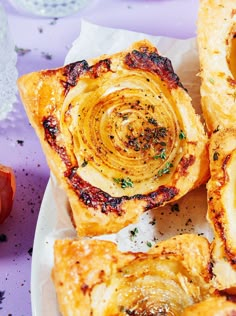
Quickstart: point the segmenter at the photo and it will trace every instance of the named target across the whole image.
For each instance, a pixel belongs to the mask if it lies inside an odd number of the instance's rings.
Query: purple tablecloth
[[[109,27],[120,28],[157,35],[184,38],[194,37],[196,32],[196,24],[198,0],[91,0],[88,6],[78,13],[69,17],[57,19],[35,17],[16,10],[6,0],[0,0],[6,10],[13,39],[18,50],[18,56],[17,67],[19,75],[36,70],[61,66],[72,43],[78,36],[80,32],[81,17],[90,22]],[[30,294],[31,260],[35,229],[42,199],[49,176],[49,170],[38,139],[29,123],[19,98],[15,105],[14,111],[6,121],[0,123],[0,163],[13,167],[16,177],[17,187],[13,210],[9,218],[0,227],[0,315],[25,316],[32,315]]]

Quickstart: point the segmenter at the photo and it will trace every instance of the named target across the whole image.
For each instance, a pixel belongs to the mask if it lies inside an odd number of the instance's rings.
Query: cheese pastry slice
[[[148,252],[144,253],[121,252],[113,242],[92,239],[82,240],[56,240],[54,247],[54,264],[52,276],[56,291],[60,309],[63,316],[88,315],[98,316],[133,315],[181,315],[185,308],[215,295],[214,290],[210,283],[211,278],[210,249],[208,241],[203,237],[191,234],[187,234],[174,237],[159,243]]]
[[[203,127],[191,104],[191,99],[173,70],[170,60],[160,55],[157,50],[150,42],[145,40],[135,43],[126,50],[110,56],[105,55],[90,61],[79,61],[61,68],[31,73],[21,77],[18,83],[20,94],[30,121],[35,129],[40,140],[49,165],[53,173],[66,192],[72,209],[72,218],[79,235],[95,235],[116,232],[127,225],[136,221],[143,212],[179,198],[197,186],[205,182],[208,177],[207,137]]]
[[[210,134],[219,127],[225,128],[230,125],[234,125],[236,120],[236,1],[232,0],[200,0],[199,5],[197,39],[199,51],[200,67],[200,75],[202,82],[200,90],[203,114]]]

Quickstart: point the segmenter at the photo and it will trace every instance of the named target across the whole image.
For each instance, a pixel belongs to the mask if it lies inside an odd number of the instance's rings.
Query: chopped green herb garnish
[[[123,188],[124,189],[128,187],[133,187],[133,183],[131,179],[129,178],[113,178],[113,179],[115,182],[116,183],[120,185],[122,189]]]
[[[148,121],[149,123],[154,125],[157,126],[158,124],[156,120],[157,119],[152,118],[148,118]]]
[[[28,53],[32,51],[30,50],[32,49],[22,48],[15,46],[15,52],[16,52],[18,56],[23,56]]]
[[[160,153],[160,154],[154,156],[153,158],[155,159],[159,159],[159,158],[163,160],[167,159],[166,158],[166,152],[165,148],[163,148]]]
[[[216,83],[215,82],[213,78],[209,78],[209,82],[212,84]]]
[[[186,139],[186,137],[185,133],[181,130],[179,134],[179,139],[184,140],[182,139]]]
[[[164,175],[165,174],[169,174],[170,172],[170,168],[174,166],[173,165],[171,162],[167,162],[164,168],[159,170],[158,173],[158,177],[160,177]]]
[[[148,247],[152,247],[152,243],[148,241],[146,242],[148,243],[146,243]]]
[[[130,230],[130,238],[132,241],[134,237],[137,237],[138,232],[139,232],[137,227],[136,227],[132,230]]]

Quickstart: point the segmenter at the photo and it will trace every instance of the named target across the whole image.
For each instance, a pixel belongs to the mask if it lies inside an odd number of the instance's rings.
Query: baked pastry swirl
[[[63,316],[71,315],[110,315],[181,315],[185,308],[209,298],[218,296],[211,285],[210,244],[204,237],[191,234],[187,234],[174,237],[159,243],[147,253],[120,252],[113,242],[93,239],[81,240],[57,240],[54,246],[54,264],[52,275],[57,294],[60,310]]]
[[[66,190],[72,210],[72,217],[79,235],[95,235],[116,232],[125,226],[136,221],[143,212],[179,198],[192,189],[206,181],[208,176],[207,149],[207,138],[202,125],[191,104],[191,99],[173,70],[170,60],[160,55],[155,47],[149,42],[145,40],[135,43],[125,51],[109,56],[105,55],[90,61],[79,61],[54,70],[46,70],[25,75],[18,82],[21,97],[30,120],[40,139],[50,167],[53,173]]]

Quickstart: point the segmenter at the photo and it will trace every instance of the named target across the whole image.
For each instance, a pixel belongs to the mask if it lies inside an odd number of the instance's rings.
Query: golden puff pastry
[[[236,176],[235,172],[236,168],[236,128],[232,127],[222,129],[212,134],[210,141],[209,151],[210,159],[210,171],[211,177],[207,185],[208,205],[208,210],[207,214],[209,222],[211,223],[213,228],[215,239],[213,243],[213,250],[212,254],[214,262],[213,263],[213,268],[215,287],[221,290],[228,290],[236,293],[236,199],[235,195],[236,189]]]
[[[173,70],[170,60],[160,55],[157,50],[150,42],[145,40],[135,43],[126,50],[110,56],[105,55],[90,61],[79,61],[54,70],[46,70],[25,75],[18,80],[20,94],[29,118],[38,135],[47,158],[48,163],[53,173],[66,192],[72,209],[72,217],[78,234],[89,236],[116,232],[131,223],[136,222],[141,214],[147,210],[177,199],[206,181],[208,177],[207,137],[203,127],[191,104],[191,99]]]
[[[236,118],[236,30],[236,2],[233,0],[200,0],[199,5],[197,36],[200,64],[200,76],[202,81],[200,90],[201,94],[201,99],[203,114],[210,134],[219,127],[224,128],[235,124]]]
[[[54,245],[54,264],[52,276],[56,291],[60,310],[63,316],[84,315],[102,316],[109,315],[181,315],[185,308],[201,301],[217,295],[210,283],[211,277],[210,246],[208,241],[203,237],[191,234],[177,236],[159,243],[148,252],[144,253],[121,252],[113,242],[93,239],[81,240],[57,240]]]

